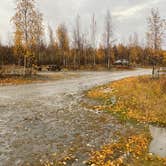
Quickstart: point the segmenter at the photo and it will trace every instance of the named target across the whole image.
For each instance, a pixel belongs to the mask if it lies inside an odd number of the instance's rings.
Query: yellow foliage
[[[143,77],[135,78],[137,77],[133,77],[110,83],[109,85],[102,87],[98,87],[89,91],[87,95],[87,96],[91,98],[104,100],[104,101],[103,105],[94,107],[95,109],[100,110],[109,110],[112,112],[119,113],[125,116],[126,118],[131,119],[135,119],[140,122],[157,123],[157,124],[166,125],[166,91],[166,86],[165,88],[166,83],[166,79],[165,77],[161,78],[158,80],[154,80],[148,77]],[[110,100],[112,96],[116,96],[117,102],[113,106]]]
[[[117,142],[103,146],[101,149],[102,150],[92,152],[90,161],[89,162],[90,165],[94,164],[96,166],[124,166],[135,165],[135,161],[139,166],[144,161],[154,161],[152,160],[158,161],[163,165],[165,164],[166,160],[165,158],[162,158],[154,156],[148,153],[147,154],[148,148],[148,146],[150,139],[146,134],[139,134],[137,135],[133,135],[127,138],[123,138],[123,137]]]
[[[102,101],[102,104],[97,106],[93,106],[93,109],[103,111],[105,110],[121,116],[118,117],[126,120],[133,119],[139,122],[144,123],[156,123],[160,125],[166,125],[166,79],[165,77],[155,80],[147,76],[143,77],[133,77],[113,82],[107,85],[98,87],[91,90],[87,93],[87,96],[94,99],[98,99]],[[91,157],[89,163],[98,166],[122,166],[133,165],[131,166],[140,165],[151,165],[153,162],[153,165],[166,165],[166,158],[161,158],[148,153],[148,146],[150,141],[150,137],[144,133],[138,134],[133,134],[129,137],[125,138],[124,136],[117,142],[106,145],[101,148],[101,150],[92,152]],[[116,98],[116,102],[112,104],[111,100],[112,96]]]

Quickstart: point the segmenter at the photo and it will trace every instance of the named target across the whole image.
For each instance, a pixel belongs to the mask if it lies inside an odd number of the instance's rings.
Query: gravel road
[[[126,77],[150,74],[150,69],[138,69],[133,71],[113,72],[79,72],[80,77],[60,80],[59,81],[37,84],[33,84],[13,86],[8,86],[0,87],[0,165],[5,166],[15,166],[22,165],[29,162],[32,165],[36,165],[41,160],[45,160],[49,158],[51,154],[55,154],[58,159],[68,154],[72,151],[77,159],[72,165],[83,165],[83,161],[87,159],[89,150],[97,148],[101,145],[104,144],[113,139],[113,135],[115,131],[125,132],[125,127],[117,123],[116,119],[105,113],[101,114],[95,112],[84,108],[81,104],[83,100],[83,92],[95,86]]]

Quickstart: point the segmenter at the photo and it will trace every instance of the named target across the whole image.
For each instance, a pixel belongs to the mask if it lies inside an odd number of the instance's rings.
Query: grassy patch
[[[100,150],[92,152],[91,157],[89,161],[89,165],[100,166],[134,165],[140,166],[144,165],[147,166],[151,166],[166,165],[166,158],[162,158],[158,156],[148,153],[148,147],[150,143],[151,139],[150,134],[147,130],[143,130],[146,125],[143,124],[156,124],[160,126],[166,126],[166,76],[159,79],[152,79],[148,76],[142,76],[140,77],[134,77],[116,81],[107,85],[102,86],[94,88],[87,92],[87,96],[92,99],[97,99],[95,100],[100,101],[100,105],[92,106],[93,110],[104,111],[112,114],[124,123],[130,123],[135,129],[136,127],[137,132],[130,130],[127,135],[120,136],[117,142],[113,143],[103,146]]]
[[[156,124],[162,126],[166,126],[166,78],[164,77],[157,79],[154,80],[147,76],[143,76],[145,77],[137,77],[139,78],[134,77],[125,79],[111,83],[105,86],[101,86],[96,88],[89,91],[87,95],[88,97],[96,99],[101,100],[103,104],[99,106],[94,107],[94,109],[103,110],[107,110],[113,113],[117,113],[120,114],[121,118],[128,119],[134,119],[139,122],[154,124]]]
[[[41,83],[50,81],[54,81],[66,78],[72,78],[79,77],[79,74],[68,72],[54,72],[50,73],[44,72],[46,73],[31,75],[33,76],[23,76],[11,75],[1,76],[0,79],[0,84],[1,86],[12,85],[28,84],[33,83]]]
[[[126,138],[127,137],[121,137],[119,141],[114,143],[103,146],[99,151],[96,151],[92,152],[91,157],[88,164],[90,165],[99,166],[128,166],[132,165],[140,166],[144,165],[145,166],[164,166],[166,163],[166,159],[162,158],[161,158],[150,153],[148,153],[148,147],[150,139],[149,135],[145,134],[142,134],[132,135]]]
[[[42,78],[38,76],[31,76],[33,77],[28,76],[24,77],[25,76],[16,76],[12,75],[14,76],[6,76],[0,77],[0,84],[1,86],[10,85],[16,85],[23,84],[27,84],[39,81],[40,80],[41,82]]]

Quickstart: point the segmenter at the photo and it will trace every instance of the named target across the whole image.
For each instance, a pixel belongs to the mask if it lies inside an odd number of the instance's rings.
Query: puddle
[[[166,157],[166,128],[162,128],[151,126],[150,127],[150,131],[153,138],[152,142],[151,142],[149,150],[150,152],[160,156],[162,157]]]

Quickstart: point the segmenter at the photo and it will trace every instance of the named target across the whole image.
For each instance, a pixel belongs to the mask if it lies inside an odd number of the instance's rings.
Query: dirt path
[[[27,162],[35,165],[41,159],[46,160],[50,154],[56,153],[58,158],[62,157],[71,152],[72,151],[77,159],[72,165],[82,165],[83,161],[88,158],[88,153],[92,148],[96,148],[112,139],[112,136],[116,131],[125,132],[124,126],[117,123],[116,119],[107,114],[100,114],[86,109],[81,106],[82,96],[82,92],[94,86],[106,83],[110,81],[117,80],[126,77],[139,75],[150,74],[150,70],[139,69],[135,71],[119,72],[81,72],[79,78],[76,78],[47,83],[0,87],[0,165],[5,166],[25,164]]]

